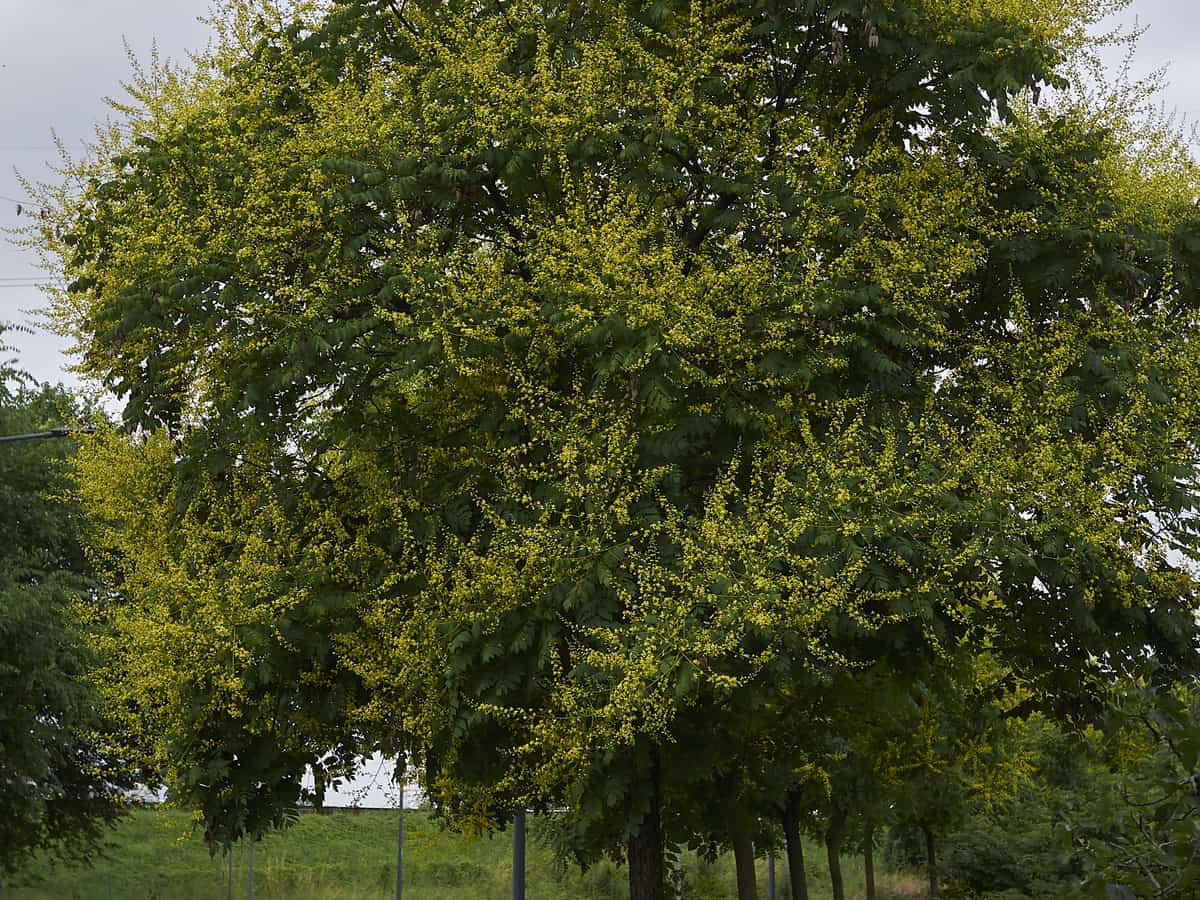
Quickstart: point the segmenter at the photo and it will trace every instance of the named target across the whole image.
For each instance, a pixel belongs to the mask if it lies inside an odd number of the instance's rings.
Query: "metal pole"
[[[230,843],[226,841],[227,863],[227,871],[226,894],[227,900],[233,900],[233,878],[232,874],[233,864],[233,858],[232,847]]]
[[[768,850],[768,900],[776,900],[776,884],[775,853],[773,848]]]
[[[112,878],[111,874],[106,876],[107,900],[113,900]]]
[[[404,779],[401,775],[400,784],[400,799],[397,840],[397,871],[395,887],[395,900],[402,900],[403,888],[403,859],[404,837]]]
[[[682,845],[677,849],[674,866],[676,881],[676,900],[683,900],[683,888],[684,884],[683,871],[683,860]]]
[[[513,823],[513,862],[512,885],[512,900],[525,900],[525,848],[526,826],[526,811],[522,808],[516,812]]]
[[[253,900],[254,896],[254,839],[251,838],[248,848],[248,900]]]

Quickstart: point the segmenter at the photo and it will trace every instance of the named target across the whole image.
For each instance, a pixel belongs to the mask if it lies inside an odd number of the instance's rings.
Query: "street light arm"
[[[45,431],[25,434],[9,435],[0,435],[0,442],[9,442],[67,437],[75,433],[93,433],[94,429],[89,426],[78,428],[59,426]]]

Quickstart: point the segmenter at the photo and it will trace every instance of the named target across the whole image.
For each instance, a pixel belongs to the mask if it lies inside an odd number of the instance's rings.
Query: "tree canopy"
[[[1097,674],[1151,648],[1168,672],[1195,665],[1195,584],[1169,553],[1193,548],[1198,397],[1196,171],[1177,142],[1063,95],[1039,107],[1042,88],[1060,88],[1106,4],[1084,0],[935,0],[681,3],[354,1],[287,6],[230,3],[214,49],[188,70],[157,68],[135,81],[124,118],[62,187],[46,189],[41,241],[58,252],[67,285],[55,308],[82,348],[85,369],[125,399],[125,422],[140,439],[99,441],[81,467],[112,575],[124,584],[110,622],[123,702],[172,762],[177,784],[203,802],[216,839],[268,821],[296,794],[296,767],[378,746],[415,757],[447,816],[488,828],[519,806],[567,805],[587,846],[627,855],[636,898],[660,895],[664,803],[696,790],[771,721],[788,724],[789,758],[804,761],[804,696],[877,662],[910,679],[963,648],[994,654],[1010,688],[1064,714],[1084,710]]]

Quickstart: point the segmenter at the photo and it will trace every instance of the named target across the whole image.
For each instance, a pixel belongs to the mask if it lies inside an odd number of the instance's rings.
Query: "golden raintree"
[[[988,649],[1027,695],[1049,704],[1078,700],[1097,668],[1152,646],[1169,670],[1194,653],[1193,582],[1166,557],[1171,544],[1190,547],[1198,400],[1195,279],[1200,250],[1193,167],[1163,135],[1135,142],[1119,115],[1064,101],[1038,108],[1041,88],[1059,87],[1106,4],[1089,0],[807,0],[799,3],[369,0],[277,6],[246,1],[225,8],[213,48],[186,70],[156,67],[135,80],[121,120],[45,199],[40,236],[66,277],[54,306],[93,376],[123,399],[129,436],[100,439],[80,465],[100,559],[115,587],[103,643],[110,689],[184,797],[202,803],[213,841],[263,828],[296,801],[303,764],[334,770],[375,746],[415,759],[439,808],[463,826],[493,827],[521,806],[565,806],[582,856],[601,849],[627,858],[634,898],[661,897],[664,835],[685,796],[720,789],[712,774],[779,723],[777,754],[805,778],[804,696],[877,661],[910,675],[954,652]],[[767,776],[738,763],[746,785]]]

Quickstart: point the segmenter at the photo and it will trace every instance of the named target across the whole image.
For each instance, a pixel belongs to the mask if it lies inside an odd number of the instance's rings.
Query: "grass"
[[[88,868],[41,862],[29,870],[28,884],[8,884],[3,900],[108,900],[110,887],[112,900],[223,900],[226,896],[226,859],[210,856],[186,812],[149,809],[135,812],[116,829],[107,855]],[[254,900],[390,900],[394,899],[396,812],[339,811],[326,815],[304,815],[293,828],[267,837],[255,847]],[[407,812],[406,821],[404,900],[510,900],[511,843],[507,834],[477,840],[443,832],[422,813]],[[621,900],[628,897],[625,869],[605,861],[584,873],[557,870],[546,848],[530,841],[527,856],[527,900]],[[724,857],[712,863],[685,854],[683,896],[691,900],[729,900],[735,896],[732,858]],[[887,872],[878,874],[880,900],[914,900],[924,895],[919,878]],[[823,850],[814,845],[805,847],[811,900],[828,900],[828,870]],[[234,847],[233,897],[248,897],[247,848]],[[863,896],[862,861],[848,858],[842,862],[848,898]],[[777,860],[777,899],[787,897],[786,865]],[[759,895],[766,899],[766,861],[759,861]]]

